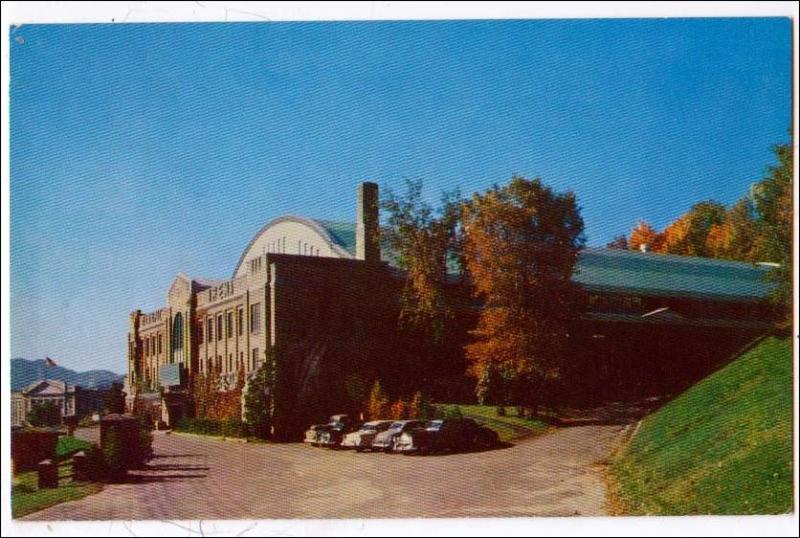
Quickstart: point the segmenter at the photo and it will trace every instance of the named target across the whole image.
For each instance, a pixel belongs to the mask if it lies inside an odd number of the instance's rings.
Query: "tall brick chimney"
[[[380,262],[380,256],[378,189],[378,184],[370,182],[364,182],[358,186],[357,201],[356,242],[356,258],[369,262]]]

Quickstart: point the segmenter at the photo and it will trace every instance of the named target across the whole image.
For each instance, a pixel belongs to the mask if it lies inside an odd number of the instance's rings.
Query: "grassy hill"
[[[792,510],[792,351],[790,338],[767,337],[724,368],[700,382],[643,421],[639,430],[628,445],[613,459],[611,466],[612,495],[617,511],[627,514],[759,514],[784,513]]]
[[[474,419],[477,423],[495,430],[498,434],[501,441],[510,442],[543,433],[548,430],[549,426],[543,422],[535,419],[516,417],[514,407],[506,407],[507,416],[497,416],[497,406],[438,404],[437,406],[443,416],[455,416],[451,413],[459,412],[462,417]]]

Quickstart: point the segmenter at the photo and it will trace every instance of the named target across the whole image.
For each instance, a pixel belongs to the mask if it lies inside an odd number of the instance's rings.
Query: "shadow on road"
[[[139,483],[168,482],[181,481],[179,480],[194,478],[205,478],[207,474],[171,474],[145,475],[134,474],[128,476],[126,483],[136,484]]]
[[[453,450],[417,453],[408,453],[402,455],[411,456],[429,456],[442,457],[453,456],[463,454],[469,454],[491,452],[508,449],[514,446],[514,444],[509,442],[499,442],[498,444],[492,447],[483,448],[468,450]]]
[[[207,466],[195,465],[167,464],[160,464],[156,465],[147,465],[144,470],[149,471],[197,471],[208,470],[211,468]]]

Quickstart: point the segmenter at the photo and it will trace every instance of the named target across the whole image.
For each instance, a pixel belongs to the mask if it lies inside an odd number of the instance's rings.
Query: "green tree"
[[[265,439],[269,437],[271,433],[273,410],[274,412],[275,370],[271,357],[267,357],[247,385],[244,401],[245,412],[244,414],[248,429],[255,437]]]
[[[436,209],[424,200],[422,193],[422,182],[407,180],[406,193],[401,197],[388,190],[382,206],[389,214],[384,236],[390,245],[399,265],[406,273],[401,299],[400,320],[401,326],[410,327],[421,333],[430,341],[436,343],[443,339],[446,323],[452,314],[445,291],[449,265],[458,260],[459,242],[458,228],[460,195],[457,190],[442,197],[440,206]]]
[[[61,421],[61,414],[59,406],[56,402],[46,401],[34,401],[27,415],[27,421],[31,426],[38,427],[51,427],[60,425]]]
[[[482,194],[475,194],[463,207],[465,260],[476,298],[483,302],[474,341],[467,345],[466,351],[472,374],[479,378],[487,366],[492,365],[509,373],[513,381],[525,383],[530,390],[516,392],[519,402],[535,407],[540,393],[538,385],[557,380],[566,357],[569,326],[585,305],[585,296],[572,277],[579,252],[585,245],[584,224],[573,192],[557,193],[538,179],[530,180],[515,176],[505,187],[496,186]]]
[[[772,297],[790,316],[792,297],[792,227],[793,209],[792,188],[793,162],[792,143],[777,145],[773,148],[778,160],[777,164],[769,168],[767,176],[754,187],[754,205],[757,216],[758,236],[757,254],[760,260],[780,264],[768,274],[768,278],[777,285]]]

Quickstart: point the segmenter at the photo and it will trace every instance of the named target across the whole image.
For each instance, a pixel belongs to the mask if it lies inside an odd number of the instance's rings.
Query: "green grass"
[[[789,512],[792,508],[792,342],[786,338],[768,337],[728,365],[700,382],[645,420],[631,442],[613,460],[610,467],[614,502],[618,511],[626,514],[667,515],[700,514],[772,514]]]
[[[463,417],[473,419],[480,424],[490,428],[497,432],[501,441],[510,442],[527,437],[540,434],[546,431],[550,426],[543,422],[535,419],[517,417],[515,407],[506,407],[507,416],[497,416],[497,406],[465,405],[458,405]],[[444,411],[454,409],[457,405],[449,404],[439,404],[436,406]]]
[[[92,447],[92,443],[78,438],[66,436],[59,437],[56,449],[57,458],[61,460],[69,458],[76,453],[82,450],[87,450]]]
[[[75,482],[71,481],[72,469],[72,463],[67,461],[59,464],[59,487],[54,489],[38,489],[38,477],[36,471],[21,473],[13,477],[11,501],[12,507],[12,517],[17,518],[63,502],[79,499],[98,492],[103,488],[101,484],[90,482]]]

